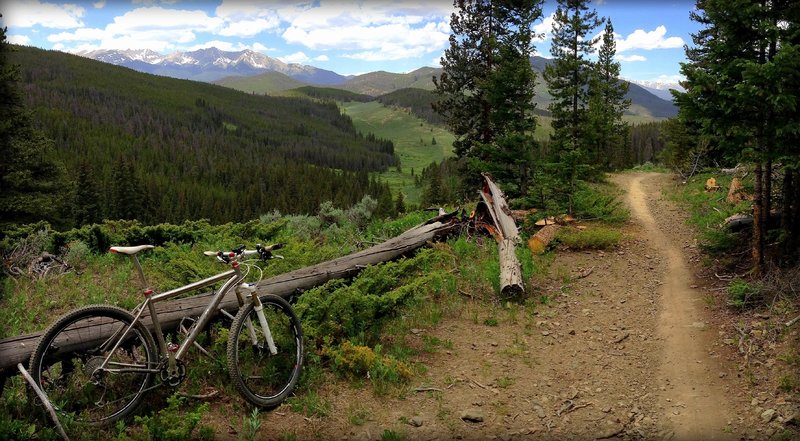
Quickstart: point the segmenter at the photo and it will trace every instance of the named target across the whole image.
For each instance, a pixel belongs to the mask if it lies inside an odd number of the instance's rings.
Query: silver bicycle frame
[[[244,276],[238,266],[230,270],[184,286],[158,294],[148,295],[143,303],[135,309],[134,321],[123,332],[122,337],[125,337],[140,319],[145,309],[149,310],[161,354],[165,355],[169,354],[160,323],[154,304],[193,291],[213,285],[221,281],[227,280],[213,297],[206,308],[193,326],[191,332],[176,351],[175,359],[180,360],[186,353],[195,340],[198,334],[203,330],[210,320],[212,314],[217,308],[223,297],[234,287],[238,288],[238,284],[243,280]],[[134,254],[130,256],[133,261],[142,282],[142,286],[146,287],[147,285],[141,266],[136,255]],[[105,368],[111,356],[118,348],[124,338],[118,338],[100,368]],[[243,298],[239,297],[240,304]]]

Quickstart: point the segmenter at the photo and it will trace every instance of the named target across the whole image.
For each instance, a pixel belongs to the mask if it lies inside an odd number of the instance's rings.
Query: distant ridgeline
[[[76,182],[88,182],[99,190],[100,218],[130,218],[131,213],[144,222],[179,222],[185,219],[207,218],[216,223],[249,219],[276,209],[283,213],[313,213],[326,199],[343,208],[352,205],[368,193],[377,199],[390,197],[388,187],[369,178],[369,172],[378,172],[399,164],[392,142],[357,132],[348,116],[341,114],[335,103],[299,97],[258,96],[215,85],[156,76],[60,52],[16,46],[10,62],[21,65],[21,88],[36,122],[55,142],[58,153]],[[123,204],[140,205],[124,209]],[[133,195],[125,202],[124,194]]]

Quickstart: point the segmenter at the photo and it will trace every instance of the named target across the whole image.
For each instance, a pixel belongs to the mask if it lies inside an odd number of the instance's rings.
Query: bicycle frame
[[[124,330],[122,337],[126,336],[137,322],[139,322],[145,309],[149,310],[159,348],[159,352],[163,355],[170,355],[170,368],[174,367],[173,360],[181,360],[188,350],[189,346],[193,344],[199,334],[209,322],[213,312],[217,309],[222,299],[231,289],[235,288],[240,305],[245,301],[237,289],[244,277],[237,263],[232,269],[196,282],[158,294],[154,294],[148,289],[144,289],[145,301],[134,309],[134,321]],[[193,325],[189,334],[175,352],[173,358],[165,340],[157,313],[154,304],[180,295],[213,285],[222,281],[226,281],[213,297],[204,311]],[[130,256],[137,270],[143,286],[147,286],[143,272],[137,256],[134,254]],[[109,355],[98,368],[111,372],[116,371],[141,372],[141,369],[108,369]],[[109,338],[106,342],[115,342],[110,354],[116,351],[123,340],[117,333]],[[147,368],[146,372],[158,372],[158,369]]]

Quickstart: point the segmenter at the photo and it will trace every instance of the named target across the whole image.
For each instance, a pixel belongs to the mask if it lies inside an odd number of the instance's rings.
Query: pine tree
[[[395,211],[397,215],[402,214],[406,212],[405,198],[404,193],[401,191],[399,191],[395,203]]]
[[[694,45],[686,51],[689,62],[682,65],[681,71],[686,77],[686,93],[676,95],[680,120],[685,124],[696,124],[702,137],[711,142],[714,149],[710,152],[730,161],[747,160],[754,164],[754,181],[752,256],[754,273],[761,273],[764,263],[764,238],[772,201],[772,163],[779,157],[784,164],[798,165],[798,111],[798,45],[800,41],[798,22],[800,7],[797,3],[786,0],[767,1],[755,0],[703,0],[698,2],[698,9],[691,17],[703,27],[692,36]]]
[[[614,60],[616,52],[616,44],[614,40],[614,29],[610,19],[606,19],[606,26],[602,38],[602,42],[598,52],[598,60],[593,64],[590,77],[588,110],[589,130],[587,134],[589,163],[594,164],[606,169],[623,166],[627,139],[628,125],[622,119],[624,112],[630,105],[630,100],[626,100],[625,96],[628,90],[628,83],[619,80],[620,68],[620,63]]]
[[[517,194],[524,194],[527,189],[532,147],[532,134],[536,124],[532,99],[535,82],[535,75],[530,64],[530,57],[534,52],[532,26],[541,16],[541,1],[524,2],[480,0],[457,0],[454,4],[458,11],[452,15],[450,45],[442,59],[443,72],[439,78],[434,78],[438,99],[433,108],[442,115],[446,124],[455,135],[454,147],[457,157],[467,158],[463,184],[473,188],[479,181],[481,171],[491,171]]]
[[[588,115],[588,86],[591,73],[591,64],[587,57],[592,53],[598,38],[587,38],[602,22],[597,16],[596,11],[587,12],[589,0],[559,0],[554,17],[551,53],[555,60],[545,68],[544,77],[553,100],[549,107],[553,120],[552,125],[554,132],[551,138],[551,145],[558,153],[559,159],[560,176],[566,183],[569,211],[573,212],[573,197],[580,173],[588,167],[585,147]]]
[[[12,49],[6,40],[6,28],[0,28],[0,189],[0,233],[13,224],[29,223],[44,220],[61,227],[65,226],[64,215],[66,208],[64,194],[66,187],[65,173],[63,165],[54,159],[54,143],[40,131],[34,128],[29,114],[25,109],[17,84],[19,77],[19,67],[10,63],[8,55]]]
[[[79,166],[75,183],[73,195],[73,204],[72,213],[76,228],[88,224],[97,223],[102,220],[102,202],[98,184],[91,166],[87,161],[83,161]]]

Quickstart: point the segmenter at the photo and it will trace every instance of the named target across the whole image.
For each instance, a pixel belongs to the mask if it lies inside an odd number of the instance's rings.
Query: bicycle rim
[[[274,296],[262,296],[263,309],[277,352],[271,355],[260,321],[252,304],[248,304],[239,311],[232,326],[228,344],[228,361],[231,378],[244,398],[259,407],[275,407],[290,395],[301,373],[303,358],[303,337],[299,321],[287,302],[281,298]],[[248,324],[252,327],[256,340],[255,345]]]
[[[107,306],[93,306],[78,310],[62,318],[44,333],[32,357],[30,366],[34,379],[47,395],[51,402],[61,414],[77,421],[91,424],[110,423],[126,416],[135,409],[153,379],[152,373],[142,371],[157,365],[155,346],[148,331],[139,323],[123,336],[124,332],[133,320],[129,313],[119,308]],[[100,368],[106,360],[105,368]]]

